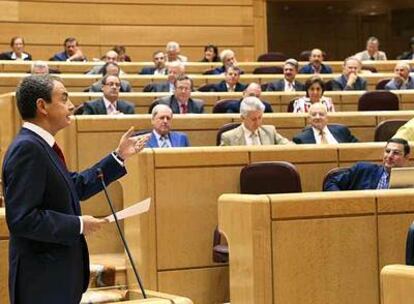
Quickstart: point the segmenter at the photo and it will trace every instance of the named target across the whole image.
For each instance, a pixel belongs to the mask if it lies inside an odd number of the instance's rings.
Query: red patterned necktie
[[[65,167],[66,168],[67,168],[64,156],[62,151],[59,146],[58,146],[56,142],[55,142],[52,148],[53,148],[53,149],[57,154],[60,159]]]
[[[181,109],[181,113],[184,114],[188,113],[188,109],[187,104],[183,103],[180,104]]]

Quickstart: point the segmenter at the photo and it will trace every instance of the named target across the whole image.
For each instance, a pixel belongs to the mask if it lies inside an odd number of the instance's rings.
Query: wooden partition
[[[59,74],[58,76],[62,78],[69,91],[80,92],[87,88],[96,81],[100,79],[101,75],[67,74]],[[122,75],[121,78],[129,81],[134,91],[141,92],[144,86],[153,82],[159,82],[166,81],[167,76],[143,75]],[[0,93],[13,92],[22,78],[28,75],[25,73],[0,73]],[[240,76],[240,82],[246,84],[253,82],[256,82],[262,84],[278,80],[283,78],[283,74],[244,74]],[[205,75],[189,74],[193,81],[196,88],[206,84],[217,83],[224,79],[224,75]],[[391,78],[394,75],[391,73],[375,73],[364,76],[368,83],[367,90],[374,90],[378,81]],[[325,82],[339,76],[341,74],[324,74],[321,76]],[[304,83],[311,75],[298,74],[296,79]]]
[[[414,217],[414,208],[411,202],[414,198],[414,189],[398,190],[346,191],[341,192],[270,195],[249,195],[227,194],[220,197],[218,205],[219,226],[228,239],[230,256],[230,292],[231,302],[236,304],[245,303],[323,303],[338,304],[347,303],[370,304],[380,304],[380,288],[379,275],[383,266],[390,263],[400,263],[404,261],[406,231]]]
[[[381,304],[410,304],[414,296],[414,292],[412,287],[414,283],[414,267],[406,265],[397,264],[395,265],[388,265],[384,267],[381,271]]]
[[[95,62],[91,61],[87,62],[59,62],[51,61],[47,63],[51,69],[55,69],[63,73],[85,73],[98,64],[103,64],[100,62]],[[30,71],[32,62],[28,61],[12,61],[0,60],[0,72],[3,73],[18,72],[25,73]],[[186,72],[193,74],[201,74],[207,70],[221,66],[221,62],[208,63],[204,62],[187,62],[185,65]],[[133,62],[118,62],[123,72],[130,74],[136,74],[144,67],[153,66],[153,61],[137,61]],[[249,74],[253,72],[255,68],[265,66],[269,67],[270,66],[282,67],[285,62],[253,62],[239,61],[238,65],[244,72]],[[395,66],[398,61],[396,60],[389,60],[385,61],[368,61],[363,63],[365,64],[374,67],[381,73],[393,72]],[[334,73],[341,73],[343,68],[343,61],[326,61],[323,63],[330,66]],[[307,62],[303,61],[298,63],[300,68],[309,63]],[[370,73],[364,70],[360,73],[363,76]],[[414,64],[414,60],[409,63]],[[147,59],[151,59],[148,55]]]

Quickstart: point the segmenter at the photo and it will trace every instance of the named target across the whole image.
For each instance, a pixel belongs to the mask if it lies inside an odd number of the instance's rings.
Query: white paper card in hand
[[[125,219],[148,211],[150,206],[151,198],[148,198],[144,200],[124,209],[120,211],[116,212],[116,213],[118,220]],[[112,222],[115,220],[113,215],[110,215],[105,218],[106,219],[110,222]]]

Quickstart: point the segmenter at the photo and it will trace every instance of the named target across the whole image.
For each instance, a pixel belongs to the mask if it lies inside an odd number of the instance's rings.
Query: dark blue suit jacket
[[[168,134],[172,147],[189,147],[190,145],[188,137],[185,133],[179,132],[171,132]],[[146,145],[146,147],[157,148],[159,147],[158,142],[154,133],[152,132],[151,131],[151,136],[149,140]]]
[[[5,52],[0,54],[0,60],[15,60],[11,58],[13,57],[12,56],[13,52]],[[24,53],[28,55],[28,57],[24,59],[24,61],[28,61],[32,60],[32,56],[30,54],[26,53]]]
[[[96,175],[96,169],[101,167],[107,184],[127,173],[111,154],[91,168],[79,173],[69,173],[54,150],[39,136],[27,129],[23,128],[9,147],[3,163],[3,182],[6,205],[6,218],[10,233],[9,254],[9,287],[11,304],[40,303],[54,303],[73,304],[78,303],[89,282],[89,261],[87,245],[84,236],[80,234],[80,221],[78,217],[81,213],[79,201],[87,199],[103,189]]]
[[[83,115],[103,115],[107,114],[107,110],[104,103],[103,98],[101,98],[88,102],[84,103],[84,110]],[[135,110],[133,104],[129,102],[121,100],[117,100],[117,110],[125,114],[135,114]]]
[[[358,76],[356,81],[355,82],[352,87],[348,87],[346,86],[347,82],[347,80],[344,75],[339,76],[341,77],[336,78],[331,81],[332,85],[332,89],[333,91],[352,90],[366,90],[367,86],[367,81],[362,78]]]
[[[227,92],[228,90],[226,84],[226,83],[224,80],[214,85],[211,89],[211,91],[216,92]],[[235,92],[243,92],[246,88],[247,86],[243,84],[239,83],[237,83],[235,87]]]
[[[324,191],[354,190],[359,190],[376,189],[378,185],[380,179],[385,169],[382,165],[380,165],[364,162],[359,162],[344,172],[333,176],[329,178],[325,183],[324,187]]]
[[[314,71],[312,66],[310,63],[304,66],[300,69],[299,73],[304,74],[314,74]],[[331,74],[332,72],[332,70],[330,66],[323,64],[322,63],[320,73],[323,74]]]
[[[277,81],[269,83],[267,87],[266,91],[284,91],[285,88],[284,79],[282,79]],[[295,82],[295,91],[305,91],[305,85],[300,82],[296,81]]]
[[[235,101],[228,104],[226,113],[240,113],[240,106],[242,99],[241,100]],[[268,102],[261,100],[262,102],[265,106],[265,111],[263,112],[269,113],[273,113],[273,110],[271,106]]]
[[[327,126],[329,130],[335,139],[340,143],[349,143],[358,142],[358,139],[352,135],[350,131],[346,126],[336,124],[334,125],[329,125]],[[316,141],[312,127],[308,126],[300,133],[293,137],[292,141],[298,144],[315,144]]]
[[[145,67],[138,73],[141,75],[153,75],[156,69],[155,67]],[[166,76],[168,73],[167,68],[165,71]]]

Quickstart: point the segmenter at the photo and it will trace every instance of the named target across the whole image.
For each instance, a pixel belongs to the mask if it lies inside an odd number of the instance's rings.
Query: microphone
[[[101,182],[107,201],[110,207],[112,213],[114,217],[117,228],[127,254],[135,275],[137,281],[141,291],[144,299],[148,298],[147,297],[140,277],[134,262],[127,243],[125,238],[123,234],[116,214],[110,197],[108,193],[106,185],[104,180],[104,176],[103,172],[101,168],[99,168],[95,171],[97,172],[97,177]]]

